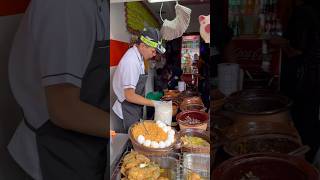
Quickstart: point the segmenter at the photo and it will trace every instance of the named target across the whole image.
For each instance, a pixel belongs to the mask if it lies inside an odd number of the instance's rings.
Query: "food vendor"
[[[117,99],[112,108],[120,122],[124,123],[123,124],[124,129],[127,133],[127,131],[132,124],[136,122],[141,118],[142,118],[143,106],[149,106],[154,107],[155,102],[144,97],[146,81],[148,76],[145,72],[144,60],[149,60],[156,56],[156,53],[164,54],[166,50],[162,45],[162,41],[160,33],[158,29],[149,27],[145,27],[141,32],[139,37],[134,46],[127,50],[127,51],[121,59],[119,64],[114,74],[113,81],[113,89],[117,97]]]

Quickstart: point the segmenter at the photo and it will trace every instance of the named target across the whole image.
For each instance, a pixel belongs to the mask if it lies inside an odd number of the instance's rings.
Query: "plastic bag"
[[[155,116],[154,120],[157,121],[161,121],[170,126],[171,126],[172,118],[172,112],[173,114],[172,107],[172,101],[156,101],[155,106]]]

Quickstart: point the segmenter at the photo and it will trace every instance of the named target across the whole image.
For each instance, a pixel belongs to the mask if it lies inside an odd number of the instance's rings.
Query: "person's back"
[[[77,129],[83,123],[88,120],[84,115],[80,121],[73,112],[74,108],[88,108],[97,114],[103,115],[105,118],[96,118],[99,123],[103,122],[104,126],[99,129],[105,129],[107,120],[105,110],[102,110],[91,104],[81,100],[82,93],[86,93],[83,87],[88,83],[87,79],[92,77],[88,71],[93,61],[100,58],[96,56],[95,48],[96,42],[104,42],[107,34],[103,27],[97,20],[99,16],[97,1],[93,0],[58,0],[54,1],[46,0],[32,0],[21,22],[13,43],[9,63],[9,75],[10,85],[14,96],[24,113],[24,119],[17,128],[8,147],[9,151],[18,164],[34,179],[38,180],[51,178],[62,179],[58,176],[69,177],[82,176],[83,179],[94,178],[101,175],[95,169],[95,175],[90,171],[83,170],[76,176],[63,165],[55,163],[60,154],[65,164],[84,167],[87,157],[74,158],[73,155],[79,155],[85,148],[76,151],[69,149],[71,141],[78,145],[84,142],[81,138],[75,140],[72,136],[92,137],[92,142],[98,145],[101,141],[105,148],[106,139],[93,135],[91,129]],[[58,88],[61,94],[54,99],[59,99],[68,92],[70,93],[62,103],[71,99],[75,101],[74,107],[65,108],[70,111],[64,115],[60,110],[53,113],[49,103],[57,110],[56,102],[51,102],[53,95]],[[50,122],[59,119],[70,119],[69,128],[57,126]],[[46,149],[57,157],[51,159],[43,156],[47,152],[39,149],[46,144],[38,144],[45,141],[51,145]],[[100,78],[95,80],[104,85],[105,81]],[[57,136],[64,137],[63,144]],[[103,4],[103,14],[106,10],[106,4]],[[106,64],[100,63],[98,69]],[[103,153],[99,158],[104,161]],[[58,175],[55,171],[59,171],[63,174]],[[104,47],[100,50],[107,52]],[[44,133],[46,140],[42,140]],[[81,95],[74,96],[75,92]],[[50,123],[51,130],[47,128]],[[57,175],[51,177],[50,173]],[[79,126],[74,126],[75,121]],[[55,169],[50,167],[55,164]],[[63,87],[65,91],[60,91]],[[68,154],[70,150],[73,154]],[[78,160],[75,164],[74,159]]]

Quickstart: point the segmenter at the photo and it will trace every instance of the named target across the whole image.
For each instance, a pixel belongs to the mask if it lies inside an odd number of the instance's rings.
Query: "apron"
[[[36,138],[40,162],[41,171],[43,180],[103,180],[106,169],[107,162],[109,157],[108,146],[109,141],[107,139],[88,135],[61,128],[55,125],[49,120],[38,129],[34,128],[26,119],[25,122],[28,127],[36,133]],[[80,91],[80,99],[84,102],[101,109],[106,112],[109,111],[109,89],[107,86],[109,75],[108,61],[109,55],[109,41],[105,40],[101,41],[96,41],[92,55],[83,78],[82,79],[82,85]],[[106,129],[108,125],[106,116]]]
[[[123,125],[126,132],[127,132],[130,126],[136,122],[139,121],[143,114],[143,105],[136,104],[128,102],[129,101],[124,100],[121,104],[122,108],[123,118]],[[139,78],[138,82],[136,86],[135,93],[144,97],[145,91],[145,87],[148,76],[149,75],[143,74],[142,73],[139,77]]]

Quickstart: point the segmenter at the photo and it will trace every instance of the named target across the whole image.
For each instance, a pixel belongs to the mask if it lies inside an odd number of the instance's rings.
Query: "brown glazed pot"
[[[235,157],[231,158],[221,164],[214,170],[213,175],[213,180],[239,180],[243,178],[246,174],[250,173],[256,177],[251,179],[268,180],[319,180],[319,172],[311,165],[303,159],[294,156],[290,156],[285,154],[273,153],[259,153],[257,154],[249,154]]]
[[[273,152],[280,153],[284,153],[286,154],[291,152],[301,147],[302,145],[301,141],[295,137],[292,137],[288,135],[278,134],[264,134],[262,135],[254,135],[250,136],[238,137],[234,139],[226,141],[223,148],[225,152],[232,156],[236,156],[245,154],[256,153],[269,153]]]
[[[245,122],[257,121],[278,122],[291,123],[291,117],[289,112],[292,101],[286,97],[269,91],[263,90],[248,90],[232,94],[226,101],[224,105],[225,111],[221,113],[227,117],[231,118],[235,121],[247,121]]]
[[[180,91],[176,90],[165,90],[164,93],[164,97],[166,97],[166,96],[175,98],[179,96],[180,95]]]
[[[205,111],[206,109],[200,97],[194,96],[195,97],[190,97],[184,98],[180,105],[180,110],[183,111],[192,110]]]
[[[264,134],[281,134],[291,136],[296,138],[300,140],[300,136],[299,136],[298,132],[294,126],[286,123],[273,122],[263,121],[253,121],[249,122],[238,122],[230,125],[225,128],[224,131],[225,135],[230,139],[232,139],[243,136],[257,135]]]
[[[188,110],[187,111],[183,111],[177,114],[176,119],[178,123],[181,130],[191,128],[199,129],[204,130],[206,130],[208,126],[209,117],[208,113],[200,111]],[[188,119],[187,117],[193,118],[199,120],[200,122],[196,124],[190,124],[188,123]]]

